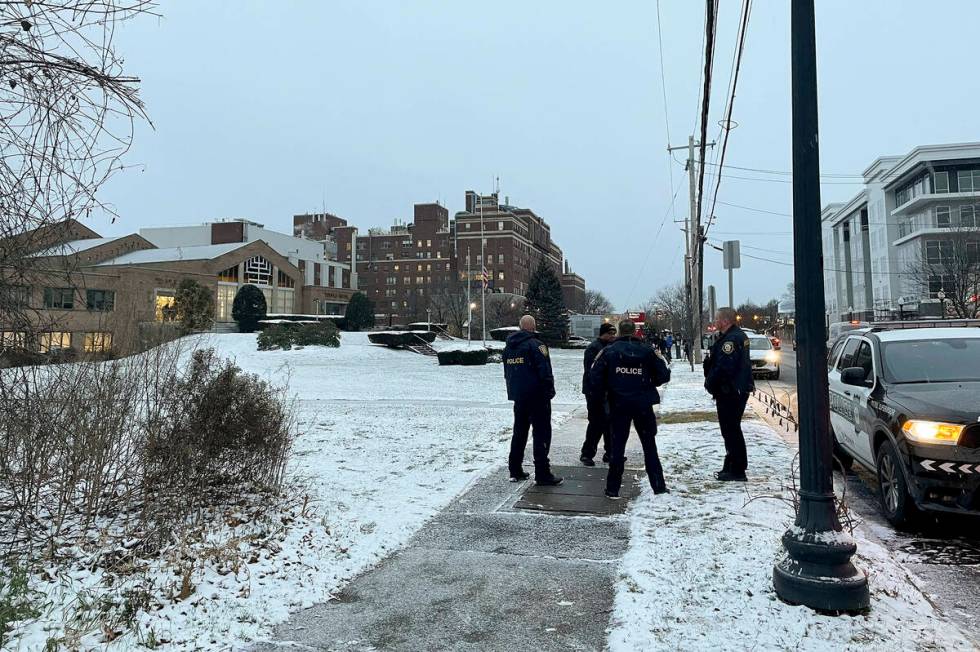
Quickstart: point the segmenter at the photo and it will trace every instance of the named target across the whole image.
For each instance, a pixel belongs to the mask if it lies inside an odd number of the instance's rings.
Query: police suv
[[[904,524],[919,510],[980,514],[980,328],[870,328],[844,334],[834,342],[828,357],[831,424],[835,440],[835,455],[846,469],[855,461],[877,474],[884,514],[895,526]]]

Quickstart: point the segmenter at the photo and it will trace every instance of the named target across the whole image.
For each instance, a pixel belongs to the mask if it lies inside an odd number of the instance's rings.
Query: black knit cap
[[[603,323],[599,329],[599,336],[604,335],[610,333],[615,333],[616,327],[609,323]]]

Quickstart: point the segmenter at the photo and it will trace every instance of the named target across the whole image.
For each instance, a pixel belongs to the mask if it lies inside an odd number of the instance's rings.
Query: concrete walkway
[[[629,522],[625,516],[567,516],[515,511],[511,507],[525,486],[509,483],[504,465],[478,482],[429,523],[402,550],[352,582],[336,600],[300,612],[276,631],[276,641],[253,649],[271,651],[291,649],[338,650],[599,650],[605,648],[618,564],[628,544]],[[576,465],[586,423],[579,413],[555,433],[551,458],[554,465]],[[631,460],[643,460],[638,449],[632,449]],[[530,466],[530,450],[526,451],[526,466]]]

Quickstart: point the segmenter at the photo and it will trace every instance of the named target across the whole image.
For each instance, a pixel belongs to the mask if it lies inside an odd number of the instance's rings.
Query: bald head
[[[636,330],[635,323],[629,320],[621,320],[618,325],[618,331],[620,336],[627,336],[634,335]]]
[[[536,322],[533,316],[529,315],[525,315],[520,318],[519,325],[520,329],[524,331],[531,332],[536,332]]]

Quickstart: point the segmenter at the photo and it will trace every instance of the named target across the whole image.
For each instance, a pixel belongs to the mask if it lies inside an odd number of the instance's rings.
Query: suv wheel
[[[880,495],[881,505],[885,516],[894,526],[899,527],[908,524],[916,512],[916,508],[909,493],[905,477],[902,468],[902,460],[893,443],[886,439],[882,444],[877,453],[876,466]]]
[[[771,379],[775,380],[779,380],[780,376],[780,370],[778,366],[777,365],[776,370],[776,371],[771,374]]]

